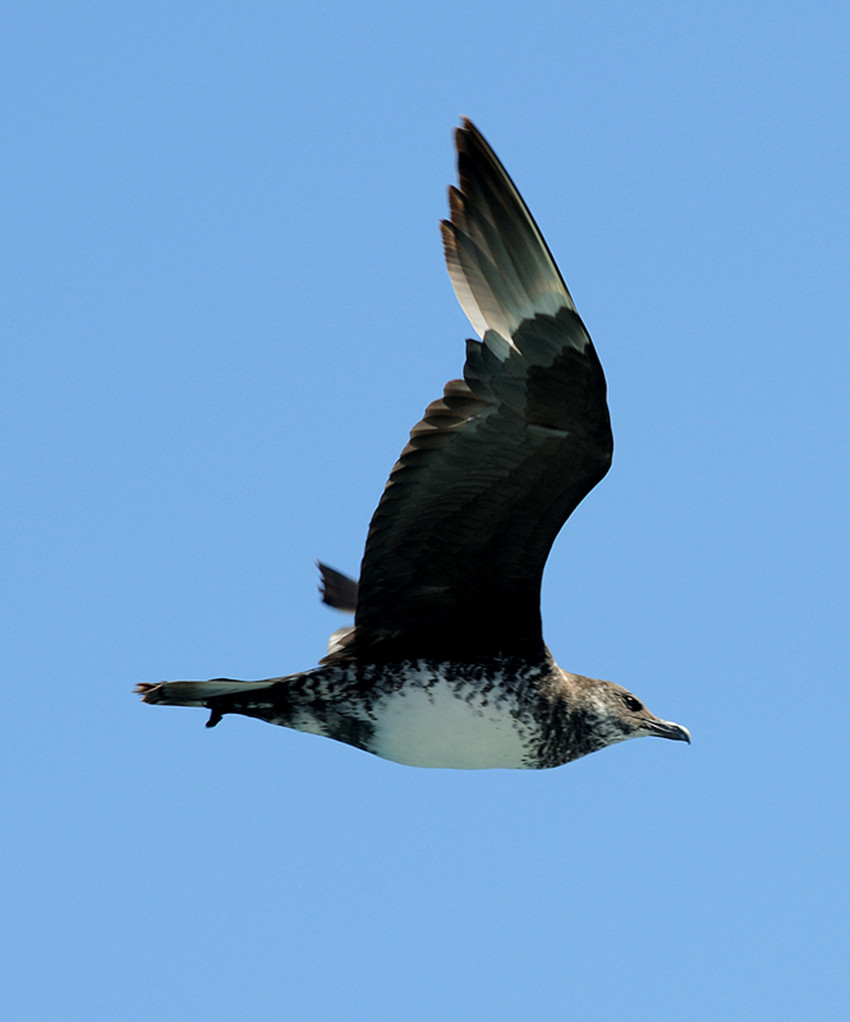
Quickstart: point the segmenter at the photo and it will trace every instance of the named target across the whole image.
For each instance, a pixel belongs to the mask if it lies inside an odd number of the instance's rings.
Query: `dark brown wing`
[[[316,562],[320,572],[320,594],[324,603],[343,612],[354,613],[356,609],[358,592],[358,583],[349,577],[321,562]]]
[[[354,632],[337,655],[379,660],[411,656],[460,658],[536,654],[543,649],[539,603],[542,571],[554,538],[571,512],[608,469],[613,451],[604,375],[591,342],[540,232],[511,180],[478,130],[466,119],[456,133],[461,190],[450,189],[451,222],[442,222],[446,259],[457,297],[483,341],[468,341],[463,381],[451,381],[412,431],[371,522],[361,571]]]

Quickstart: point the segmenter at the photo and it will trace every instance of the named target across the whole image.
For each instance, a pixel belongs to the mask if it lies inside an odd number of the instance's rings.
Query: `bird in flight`
[[[608,471],[613,447],[604,374],[593,345],[543,237],[513,182],[478,129],[466,118],[455,132],[460,187],[449,189],[450,219],[441,223],[445,256],[455,293],[480,340],[467,340],[463,380],[451,380],[414,428],[390,476],[370,524],[358,582],[321,564],[324,602],[354,614],[354,624],[332,634],[327,653],[317,668],[263,681],[210,680],[138,685],[146,703],[208,708],[210,727],[233,712],[337,740],[387,759],[412,766],[462,768],[549,768],[632,737],[655,736],[690,742],[686,728],[654,716],[636,696],[617,684],[570,673],[557,665],[543,641],[540,608],[541,577],[551,545],[568,516]]]

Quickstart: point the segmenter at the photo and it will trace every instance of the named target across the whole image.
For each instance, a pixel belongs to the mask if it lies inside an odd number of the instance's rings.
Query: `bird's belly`
[[[528,729],[511,709],[510,698],[484,695],[478,685],[465,686],[439,679],[426,685],[408,685],[383,697],[373,708],[374,734],[368,748],[377,755],[406,765],[422,767],[443,767],[464,769],[507,768],[527,768],[533,766]]]

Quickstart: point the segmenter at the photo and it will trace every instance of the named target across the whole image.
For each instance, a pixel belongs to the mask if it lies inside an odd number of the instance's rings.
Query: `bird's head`
[[[681,725],[661,719],[650,712],[639,698],[621,686],[608,681],[564,673],[566,684],[566,699],[570,714],[584,718],[587,722],[588,737],[596,749],[635,737],[652,736],[691,742],[689,731]]]

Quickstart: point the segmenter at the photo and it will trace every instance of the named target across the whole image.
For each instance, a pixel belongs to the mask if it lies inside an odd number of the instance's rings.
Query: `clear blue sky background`
[[[848,511],[850,14],[838,3],[238,3],[31,3],[6,6],[0,40],[2,76],[2,649],[2,986],[7,1018],[463,1020],[848,1017]],[[268,676],[313,666],[341,618],[318,604],[314,557],[356,573],[369,517],[410,426],[461,366],[468,326],[447,281],[437,227],[454,173],[451,130],[461,113],[473,117],[511,171],[541,225],[606,366],[617,446],[613,468],[559,537],[546,573],[545,637],[565,667],[625,683],[658,713],[692,728],[693,746],[641,739],[545,773],[415,771],[321,739],[234,718],[207,732],[202,712],[144,707],[129,691],[141,679]]]

